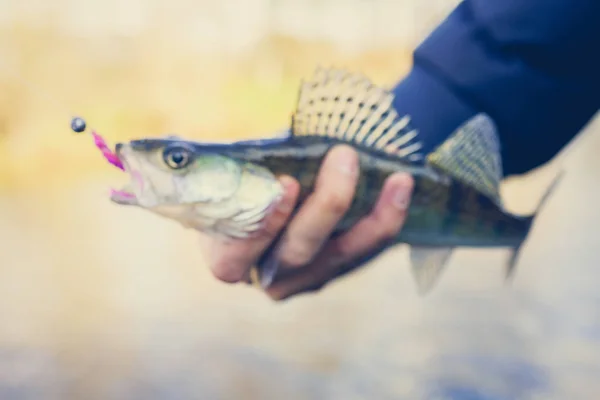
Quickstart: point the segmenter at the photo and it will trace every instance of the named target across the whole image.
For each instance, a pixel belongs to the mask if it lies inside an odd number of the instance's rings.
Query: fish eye
[[[172,169],[181,169],[186,167],[190,162],[192,158],[191,153],[188,149],[180,147],[172,147],[165,150],[163,154],[163,158],[168,167]]]

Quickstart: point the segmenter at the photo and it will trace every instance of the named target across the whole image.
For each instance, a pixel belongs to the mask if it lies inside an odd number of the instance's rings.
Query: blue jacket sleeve
[[[401,114],[410,114],[421,134],[427,150],[431,150],[442,142],[458,126],[477,112],[487,112],[497,125],[501,141],[505,175],[522,174],[552,159],[591,119],[600,107],[600,0],[464,0],[425,40],[415,51],[412,71],[395,88],[395,106]]]

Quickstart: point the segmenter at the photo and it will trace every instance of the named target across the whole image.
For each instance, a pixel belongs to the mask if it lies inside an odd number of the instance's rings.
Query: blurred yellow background
[[[170,399],[587,399],[598,398],[600,365],[600,280],[597,229],[600,213],[594,206],[600,190],[596,150],[600,144],[595,122],[567,158],[569,173],[533,231],[512,286],[502,283],[505,251],[458,251],[433,295],[420,299],[415,293],[404,247],[395,248],[361,271],[319,292],[276,305],[254,289],[215,282],[206,268],[194,233],[146,212],[112,205],[107,199],[108,186],[124,183],[123,174],[106,164],[87,135],[74,135],[69,128],[71,116],[80,115],[110,142],[175,133],[193,139],[245,138],[270,135],[288,125],[300,79],[311,74],[317,65],[360,69],[378,83],[393,85],[409,70],[412,49],[457,1],[326,1],[256,0],[219,2],[59,0],[53,2],[0,0],[0,399]],[[548,168],[504,187],[510,209],[530,213],[556,169]]]
[[[1,61],[0,68],[0,172],[0,186],[21,185],[25,182],[38,184],[40,171],[54,170],[44,180],[71,179],[74,175],[85,176],[90,170],[104,167],[85,138],[74,138],[68,129],[69,119],[75,113],[84,117],[90,125],[112,141],[176,132],[191,138],[237,138],[268,135],[288,125],[300,80],[311,75],[316,66],[334,66],[363,71],[379,84],[394,85],[410,67],[411,51],[419,38],[419,28],[442,17],[453,1],[430,1],[433,9],[419,7],[411,2],[329,1],[260,1],[196,2],[192,7],[183,1],[134,2],[124,5],[116,1],[106,3],[97,1],[77,2],[63,0],[50,4],[26,5],[8,4],[1,8],[7,21],[0,26]]]

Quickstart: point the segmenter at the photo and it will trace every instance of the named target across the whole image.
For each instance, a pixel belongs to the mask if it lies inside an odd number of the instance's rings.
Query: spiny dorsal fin
[[[318,68],[312,80],[302,83],[296,109],[292,121],[292,134],[296,136],[326,136],[369,147],[413,161],[420,161],[424,156],[419,152],[423,146],[417,139],[417,131],[409,127],[410,120],[408,116],[400,117],[392,105],[394,96],[386,90],[374,84],[362,74],[336,69],[324,69]]]
[[[427,156],[427,162],[451,176],[483,193],[501,204],[499,190],[499,186],[503,175],[499,141],[493,121],[485,114],[478,114],[461,126],[443,143],[433,152]]]

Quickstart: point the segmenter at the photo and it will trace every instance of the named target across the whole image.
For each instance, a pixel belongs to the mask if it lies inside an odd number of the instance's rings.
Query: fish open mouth
[[[119,190],[111,188],[110,197],[113,202],[124,205],[137,205],[137,198],[134,193],[124,188]]]
[[[95,132],[92,132],[96,147],[101,150],[105,159],[111,164],[125,172],[129,173],[132,179],[128,184],[121,189],[118,190],[111,187],[110,193],[110,197],[113,202],[124,205],[136,205],[138,202],[133,188],[135,183],[141,184],[141,178],[138,173],[130,169],[127,162],[120,157],[118,147],[114,151],[110,149],[103,138]]]

